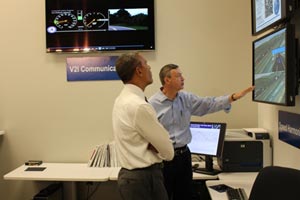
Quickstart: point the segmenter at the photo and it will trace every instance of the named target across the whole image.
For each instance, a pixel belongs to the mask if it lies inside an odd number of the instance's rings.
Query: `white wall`
[[[268,105],[259,104],[258,109],[259,110],[258,115],[258,119],[259,123],[258,126],[264,128],[270,132],[273,138],[273,163],[274,165],[291,167],[292,168],[300,169],[300,158],[299,154],[300,152],[299,148],[297,148],[282,141],[278,138],[278,110],[299,114],[300,112],[300,100],[298,96],[296,99],[296,107],[284,107],[280,106]]]
[[[41,159],[45,162],[86,162],[93,147],[97,144],[112,140],[111,113],[113,102],[122,87],[122,82],[115,81],[66,82],[66,57],[81,56],[120,55],[111,53],[85,54],[47,54],[45,50],[45,27],[44,0],[32,0],[22,1],[12,0],[0,2],[1,24],[0,53],[1,57],[0,72],[0,129],[6,130],[6,135],[0,137],[0,177],[19,166],[29,159]],[[151,65],[155,83],[148,87],[146,92],[148,97],[160,88],[158,73],[161,66],[168,63],[175,63],[180,65],[186,79],[185,88],[202,96],[230,94],[251,85],[251,35],[250,2],[238,0],[217,1],[191,0],[187,1],[177,0],[156,0],[156,50],[152,52],[144,52],[143,54]],[[232,112],[228,115],[223,112],[212,114],[202,118],[195,117],[194,120],[223,121],[227,123],[229,128],[257,127],[257,103],[251,102],[251,95],[234,103]],[[6,181],[0,178],[0,190],[1,198],[11,200],[28,199],[41,188],[41,184],[28,181]]]

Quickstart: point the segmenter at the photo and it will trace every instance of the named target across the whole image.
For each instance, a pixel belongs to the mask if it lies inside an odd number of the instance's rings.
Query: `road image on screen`
[[[254,100],[271,102],[281,104],[285,103],[286,83],[286,59],[285,48],[286,44],[285,40],[286,36],[286,29],[283,29],[278,32],[276,32],[260,40],[254,42],[254,81],[255,89]]]

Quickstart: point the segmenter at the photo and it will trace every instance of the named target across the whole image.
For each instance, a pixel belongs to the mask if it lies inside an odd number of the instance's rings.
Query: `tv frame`
[[[278,19],[274,19],[269,22],[265,22],[266,25],[265,25],[258,29],[256,26],[257,26],[257,17],[256,2],[260,0],[251,0],[251,17],[252,31],[252,35],[258,35],[279,25],[282,23],[287,22],[292,16],[294,12],[295,9],[296,11],[296,4],[295,0],[274,0],[274,2],[279,2],[281,6],[279,7],[277,12],[280,12],[280,16]],[[259,1],[263,2],[266,0],[261,0]]]
[[[193,146],[190,144],[194,142],[193,140],[193,136],[195,137],[192,131],[191,132],[192,136],[192,140],[191,143],[188,144],[188,146],[192,154],[200,156],[205,156],[205,168],[196,168],[195,167],[194,172],[212,175],[216,175],[216,174],[220,173],[220,171],[216,169],[213,168],[213,157],[221,157],[222,155],[224,143],[225,139],[226,129],[227,124],[222,122],[199,122],[194,121],[190,122],[190,129],[194,127],[191,127],[195,125],[204,126],[212,126],[216,125],[220,126],[216,152],[212,154],[213,153],[202,152],[198,150],[193,149]],[[200,142],[204,142],[206,141],[202,141]]]
[[[46,45],[46,53],[89,53],[113,51],[151,51],[155,50],[155,15],[154,0],[132,0],[126,1],[118,0],[90,1],[68,0],[45,0],[45,23]],[[112,15],[120,16],[110,12],[117,12],[114,10],[125,10],[133,16],[139,17],[136,21],[140,21],[141,17],[137,16],[134,9],[144,9],[146,18],[144,21],[148,24],[141,26],[130,25],[125,22],[124,21],[126,30],[112,28]],[[97,20],[99,18],[94,17],[98,23],[103,23],[101,26],[97,24],[93,27],[87,27],[92,23],[83,23],[88,20],[91,22],[92,18],[89,18],[94,15],[100,16],[100,13],[102,17]],[[63,22],[69,19],[71,17],[70,21],[76,21],[69,26],[70,22],[58,28],[58,22]],[[129,30],[132,26],[136,30]],[[132,20],[130,21],[133,23],[139,23]],[[56,19],[58,15],[59,19]]]
[[[256,86],[252,93],[252,101],[257,102],[285,106],[295,106],[295,97],[298,93],[299,66],[298,59],[298,49],[297,40],[295,34],[295,25],[290,23],[286,23],[286,24],[275,30],[257,39],[252,42],[252,85]],[[265,91],[260,87],[258,87],[257,80],[255,77],[258,74],[255,62],[256,57],[255,52],[256,50],[255,45],[281,32],[285,30],[285,39],[286,43],[284,48],[285,52],[285,70],[284,82],[285,86],[284,87],[284,100],[283,102],[267,100],[265,99],[261,99],[257,98],[257,94],[258,90]],[[265,79],[260,81],[266,81]],[[269,53],[271,53],[271,49]],[[275,50],[279,48],[274,49]],[[267,74],[267,72],[264,73]],[[269,73],[272,71],[268,72]],[[273,74],[268,74],[271,75]]]

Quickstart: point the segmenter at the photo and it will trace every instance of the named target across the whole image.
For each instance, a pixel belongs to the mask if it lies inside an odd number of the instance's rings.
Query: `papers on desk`
[[[96,147],[94,148],[90,157],[90,159],[88,162],[88,166],[91,167],[119,167],[119,163],[117,159],[115,148],[115,143],[113,142],[109,142],[111,143],[108,143],[100,145],[96,145]]]

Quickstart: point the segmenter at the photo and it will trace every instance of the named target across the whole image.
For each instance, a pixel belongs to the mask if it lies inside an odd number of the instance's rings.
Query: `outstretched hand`
[[[250,92],[252,92],[254,90],[255,86],[250,86],[252,87],[249,87],[239,92],[235,93],[234,93],[231,95],[230,100],[231,102],[237,100],[241,98]]]

